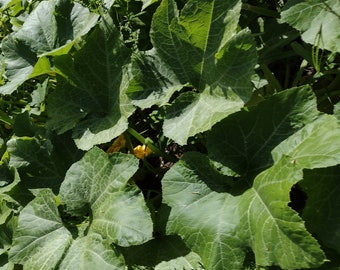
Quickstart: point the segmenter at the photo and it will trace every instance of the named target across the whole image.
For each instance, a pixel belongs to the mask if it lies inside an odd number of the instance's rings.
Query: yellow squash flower
[[[137,158],[142,159],[143,159],[151,153],[151,149],[145,145],[139,145],[134,148],[134,154]]]

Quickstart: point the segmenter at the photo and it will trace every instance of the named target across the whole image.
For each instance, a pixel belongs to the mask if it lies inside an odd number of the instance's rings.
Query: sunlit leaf
[[[286,3],[281,14],[281,20],[291,25],[302,33],[301,37],[304,41],[322,49],[326,49],[335,52],[340,52],[340,35],[335,33],[340,27],[340,3],[336,0],[326,0],[322,1],[316,0],[291,0]]]
[[[252,88],[250,80],[256,60],[255,45],[249,30],[237,31],[237,25],[240,14],[241,2],[237,0],[233,1],[211,0],[207,1],[188,1],[182,10],[178,10],[175,1],[171,0],[162,1],[153,18],[151,28],[151,39],[155,50],[142,55],[134,61],[132,71],[134,75],[127,92],[133,103],[143,108],[149,107],[155,104],[162,105],[168,102],[173,93],[185,86],[193,87],[197,94],[185,94],[179,96],[171,106],[165,120],[163,128],[166,135],[180,144],[186,144],[188,138],[198,133],[210,129],[212,125],[234,112],[239,110],[252,94]]]
[[[306,97],[306,92],[293,89],[272,97],[261,109],[245,112],[253,124],[249,127],[247,121],[235,121],[232,126],[227,120],[217,125],[216,130],[228,130],[228,135],[220,133],[220,140],[211,141],[208,150],[213,150],[215,163],[200,153],[186,153],[180,162],[171,168],[163,178],[163,200],[172,208],[167,228],[168,233],[180,234],[187,245],[200,255],[205,267],[209,269],[241,269],[248,248],[253,251],[257,265],[265,266],[278,265],[284,269],[295,269],[321,266],[325,261],[325,256],[318,243],[306,229],[302,218],[288,206],[290,199],[289,194],[293,185],[303,179],[303,168],[311,169],[336,165],[340,162],[339,149],[340,126],[334,116],[324,115],[317,117],[318,112],[313,110],[311,105],[312,99]],[[244,168],[233,163],[223,155],[226,148],[236,152],[240,149],[241,163],[246,162]],[[227,175],[221,164],[229,165],[240,175]],[[318,119],[310,122],[305,114],[309,110]],[[281,108],[287,108],[289,112],[282,115],[276,110],[279,103]],[[273,120],[261,122],[265,116],[264,111]],[[287,125],[291,127],[293,132],[289,134],[282,131],[289,131]],[[220,142],[224,136],[226,140],[223,147]],[[247,169],[258,168],[250,174]],[[219,137],[212,133],[215,139]]]
[[[132,155],[116,153],[108,155],[100,149],[94,148],[86,154],[82,160],[71,166],[60,189],[60,197],[61,203],[66,205],[66,210],[70,215],[81,216],[91,212],[93,217],[90,231],[102,234],[105,238],[109,238],[113,242],[122,246],[128,246],[132,244],[140,244],[150,239],[152,234],[152,223],[146,207],[143,201],[143,197],[138,188],[128,182],[138,168],[138,160]]]
[[[78,39],[89,31],[97,23],[98,15],[90,13],[88,9],[76,3],[72,3],[68,1],[56,1],[41,1],[37,7],[31,12],[24,22],[23,26],[19,30],[8,35],[2,42],[2,49],[6,66],[6,77],[8,81],[5,85],[0,87],[0,93],[5,94],[10,94],[16,90],[21,84],[29,78],[34,69],[39,57],[47,54],[51,55],[55,55],[67,53]],[[50,72],[45,66],[45,73]]]

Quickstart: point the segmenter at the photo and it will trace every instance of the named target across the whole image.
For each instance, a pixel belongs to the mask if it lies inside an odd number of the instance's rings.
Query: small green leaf
[[[41,84],[38,83],[36,89],[32,92],[31,96],[32,100],[30,103],[31,109],[29,112],[30,112],[30,114],[40,115],[45,109],[45,98],[48,92],[49,80],[47,79]]]

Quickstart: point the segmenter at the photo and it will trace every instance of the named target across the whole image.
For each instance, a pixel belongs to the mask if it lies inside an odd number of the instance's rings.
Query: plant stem
[[[271,86],[278,92],[282,91],[283,90],[282,87],[279,82],[270,70],[267,65],[263,64],[260,65],[260,66],[263,71],[266,78]]]

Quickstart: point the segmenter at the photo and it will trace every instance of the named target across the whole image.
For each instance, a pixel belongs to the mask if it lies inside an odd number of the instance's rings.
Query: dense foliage
[[[257,0],[54,0],[50,1],[0,0],[1,75],[0,80],[0,269],[130,269],[183,270],[292,269],[340,269],[340,182],[340,60],[340,6],[337,0],[286,0],[275,1]]]

